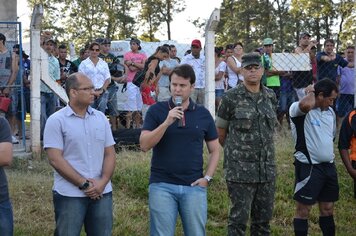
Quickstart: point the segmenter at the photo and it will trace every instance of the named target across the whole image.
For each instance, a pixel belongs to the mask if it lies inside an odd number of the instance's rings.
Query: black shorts
[[[336,202],[339,198],[339,189],[337,173],[336,168],[334,163],[322,163],[320,164],[314,164],[312,168],[311,175],[309,181],[298,191],[294,193],[294,200],[307,205],[311,205],[317,202]],[[296,184],[300,182],[309,176],[311,168],[311,165],[303,163],[297,160],[296,159],[294,163],[295,167],[295,178]]]

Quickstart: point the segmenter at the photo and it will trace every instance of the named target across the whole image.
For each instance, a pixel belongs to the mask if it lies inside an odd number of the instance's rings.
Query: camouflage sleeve
[[[232,102],[225,93],[222,97],[222,99],[217,112],[216,122],[215,122],[217,127],[220,128],[227,128],[231,119],[231,114],[233,114],[233,110],[234,110]]]

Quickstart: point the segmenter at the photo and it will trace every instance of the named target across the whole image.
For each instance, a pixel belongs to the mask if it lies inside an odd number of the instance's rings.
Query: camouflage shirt
[[[226,180],[231,181],[245,183],[257,183],[274,181],[276,175],[274,155],[275,157],[273,134],[274,136],[274,128],[277,123],[276,114],[277,98],[272,90],[262,86],[261,92],[254,94],[247,91],[242,82],[235,88],[230,90],[223,95],[217,114],[216,122],[216,126],[227,130],[224,147],[224,171]]]

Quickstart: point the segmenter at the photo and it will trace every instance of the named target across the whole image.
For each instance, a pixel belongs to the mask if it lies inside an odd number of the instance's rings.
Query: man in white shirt
[[[200,53],[202,48],[200,40],[196,39],[194,39],[191,44],[191,53],[187,55],[182,59],[181,64],[188,64],[192,66],[196,76],[195,89],[191,96],[191,97],[195,103],[199,104],[204,105],[205,91],[205,56]]]

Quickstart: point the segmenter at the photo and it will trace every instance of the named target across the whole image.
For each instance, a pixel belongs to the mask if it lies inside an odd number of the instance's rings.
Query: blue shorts
[[[218,98],[222,97],[222,96],[224,93],[224,89],[215,89],[215,97]]]

